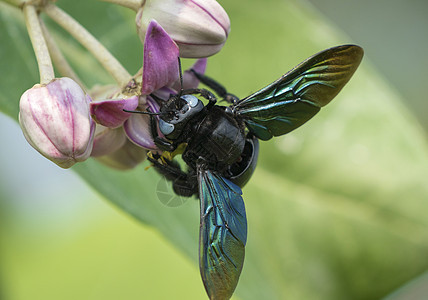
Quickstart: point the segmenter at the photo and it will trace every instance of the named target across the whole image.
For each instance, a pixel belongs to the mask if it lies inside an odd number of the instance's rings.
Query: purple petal
[[[153,92],[153,94],[160,98],[166,101],[170,98],[171,95],[173,95],[177,94],[177,91],[169,87],[167,87],[165,86]],[[153,98],[152,101],[154,101]]]
[[[206,69],[207,63],[207,58],[202,58],[197,60],[191,68],[183,73],[183,89],[188,89],[197,88],[199,84],[199,80],[196,77],[193,72],[190,71],[190,69],[194,69],[197,73],[204,74]],[[171,87],[175,90],[179,91],[181,88],[180,84],[180,80],[178,78]]]
[[[150,115],[134,114],[124,123],[124,129],[126,134],[131,141],[135,144],[141,147],[151,150],[158,150],[154,142],[151,134],[150,125]]]
[[[93,146],[91,154],[92,157],[96,157],[110,154],[116,151],[124,145],[126,140],[126,136],[122,127],[117,128],[113,129],[98,125],[97,124]]]
[[[138,96],[134,96],[129,98],[116,100],[111,100],[111,99],[94,102],[91,102],[90,107],[91,116],[97,123],[110,128],[116,128],[120,126],[130,117],[131,113],[124,112],[123,109],[130,110],[135,110],[138,105]]]
[[[142,75],[142,94],[147,95],[160,88],[176,81],[179,76],[178,61],[179,51],[178,47],[168,34],[156,21],[152,20],[149,25],[146,34],[144,46],[143,77]]]
[[[146,156],[146,150],[142,148],[135,145],[126,139],[124,145],[114,152],[110,154],[98,157],[95,158],[102,163],[112,168],[122,170],[126,170],[131,169],[135,167],[140,163],[145,160]]]
[[[149,95],[147,98],[147,107],[151,110],[149,111],[157,113],[160,112],[160,108],[156,101],[151,97]],[[159,128],[159,126],[157,126],[157,132],[159,137],[161,138],[165,138],[165,137],[162,133]],[[161,89],[156,91],[157,92],[163,90],[163,92],[170,91],[172,90],[165,87]],[[159,120],[159,115],[154,116],[154,117],[158,122]],[[171,92],[174,94],[177,92],[173,91]],[[169,99],[169,96],[168,97]]]
[[[160,108],[159,106],[153,98],[149,96],[147,96],[146,103],[147,106],[151,112],[155,112],[156,113],[160,112]],[[157,117],[158,119],[158,116],[154,116]]]
[[[207,58],[201,58],[196,61],[192,67],[195,71],[201,74],[204,74],[206,69],[207,63]]]
[[[124,124],[123,128],[128,138],[135,144],[146,149],[153,150],[158,150],[151,135],[150,117],[149,115],[139,114],[133,114]],[[148,110],[156,113],[160,111],[159,106],[153,98],[149,96],[147,96],[146,102]],[[158,127],[158,133],[160,137],[164,137],[160,132]],[[159,116],[153,116],[158,120],[159,120]]]

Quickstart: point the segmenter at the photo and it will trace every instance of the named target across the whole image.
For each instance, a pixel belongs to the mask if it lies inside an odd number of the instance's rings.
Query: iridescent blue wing
[[[245,209],[243,200],[241,196],[242,192],[240,188],[230,181],[208,170],[198,168],[198,174],[200,205],[201,210],[200,223],[200,232],[199,251],[200,271],[204,285],[210,299],[229,299],[236,287],[243,265],[245,253],[245,247],[247,236],[247,225]]]
[[[302,125],[316,114],[322,107],[330,102],[350,79],[362,60],[363,52],[361,47],[354,45],[344,45],[325,50],[309,58],[271,84],[238,102],[234,108],[236,113],[242,117],[250,131],[263,141],[289,132]]]

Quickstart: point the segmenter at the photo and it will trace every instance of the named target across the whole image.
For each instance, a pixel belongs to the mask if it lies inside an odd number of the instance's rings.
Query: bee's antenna
[[[133,113],[141,114],[154,115],[161,115],[164,113],[160,112],[157,113],[145,111],[139,111],[129,110],[123,109],[124,112]]]
[[[182,95],[183,91],[183,79],[181,63],[180,57],[177,57],[178,59],[179,74],[180,84],[180,91],[178,95],[179,98]]]

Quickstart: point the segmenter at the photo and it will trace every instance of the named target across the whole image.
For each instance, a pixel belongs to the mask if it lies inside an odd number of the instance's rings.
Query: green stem
[[[44,12],[53,20],[61,26],[94,55],[94,56],[116,81],[120,87],[125,87],[131,79],[132,77],[127,71],[113,55],[93,36],[80,24],[70,16],[59,8],[52,4],[49,4],[44,7]]]
[[[4,2],[16,7],[20,7],[26,2],[23,0],[0,0],[2,2]]]
[[[29,34],[30,38],[36,57],[39,69],[40,79],[40,84],[46,84],[50,82],[55,77],[51,59],[49,53],[42,31],[40,24],[38,15],[36,9],[33,5],[27,4],[23,6],[23,11],[26,22],[27,29]]]
[[[138,11],[139,8],[143,6],[146,0],[102,0],[100,1],[108,2],[120,5],[131,9],[135,11]]]
[[[40,23],[44,37],[46,41],[48,49],[56,68],[62,76],[68,77],[72,79],[77,83],[83,88],[87,90],[85,86],[82,82],[78,76],[74,71],[62,53],[56,42],[46,27],[42,19],[40,19]]]

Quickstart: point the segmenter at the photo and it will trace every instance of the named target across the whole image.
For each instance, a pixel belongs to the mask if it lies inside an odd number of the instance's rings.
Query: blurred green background
[[[210,59],[207,72],[228,87],[231,92],[243,97],[271,82],[305,58],[323,49],[343,43],[356,43],[365,48],[366,54],[362,66],[338,98],[305,126],[288,135],[262,144],[259,165],[253,178],[244,190],[249,230],[246,260],[235,299],[377,299],[385,297],[415,278],[389,299],[424,299],[428,297],[428,278],[422,275],[428,269],[428,188],[426,182],[428,167],[426,128],[427,103],[422,80],[426,79],[428,39],[426,34],[428,5],[425,1],[358,1],[313,1],[316,8],[306,1],[253,0],[220,1],[231,17],[232,31],[223,50]],[[75,172],[59,168],[36,153],[25,141],[16,122],[20,94],[38,81],[38,72],[20,12],[0,3],[0,108],[6,115],[0,115],[0,138],[2,145],[0,160],[0,299],[206,299],[197,264],[198,202],[192,198],[178,208],[165,207],[156,197],[154,189],[160,178],[152,170],[143,171],[147,163],[130,172],[115,172],[90,161],[72,168]],[[135,34],[132,12],[98,1],[62,1],[57,3],[83,24],[110,49],[132,73],[141,67],[142,47]],[[64,32],[50,24],[66,54],[88,86],[111,81],[98,64]]]

